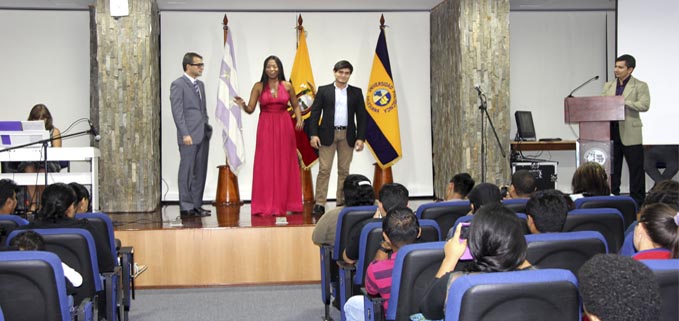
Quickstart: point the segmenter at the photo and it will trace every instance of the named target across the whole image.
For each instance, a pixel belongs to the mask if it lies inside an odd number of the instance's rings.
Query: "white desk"
[[[92,207],[94,211],[98,210],[98,160],[100,156],[99,149],[92,147],[73,147],[53,148],[49,147],[47,151],[47,161],[89,162],[89,171],[79,172],[68,172],[48,173],[48,184],[59,182],[64,183],[76,182],[85,185],[91,185],[91,199]],[[41,148],[23,148],[0,153],[0,162],[43,161],[43,157],[44,153]],[[23,186],[30,185],[44,185],[44,173],[0,173],[0,179],[12,179],[19,185]]]

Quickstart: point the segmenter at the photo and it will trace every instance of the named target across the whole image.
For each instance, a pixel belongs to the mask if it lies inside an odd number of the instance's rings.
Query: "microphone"
[[[100,142],[101,137],[99,134],[98,130],[95,128],[91,120],[88,120],[88,121],[90,128],[90,133],[94,136],[94,140],[98,142],[99,140]]]
[[[599,76],[598,75],[591,78],[579,86],[577,87],[572,91],[570,93],[567,97],[573,97],[573,93],[575,93],[575,92],[589,83],[595,80],[598,80],[599,78]]]
[[[481,89],[480,85],[476,85],[475,88],[479,96],[483,95],[484,94],[482,90]]]

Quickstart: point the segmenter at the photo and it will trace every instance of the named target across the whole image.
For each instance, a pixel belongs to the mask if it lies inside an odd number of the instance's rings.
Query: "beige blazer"
[[[622,143],[626,146],[642,144],[642,124],[639,113],[648,111],[650,106],[650,98],[648,86],[646,83],[631,76],[623,92],[625,107],[625,120],[619,122],[619,131]],[[605,83],[601,96],[614,96],[616,92],[616,85],[617,79]]]

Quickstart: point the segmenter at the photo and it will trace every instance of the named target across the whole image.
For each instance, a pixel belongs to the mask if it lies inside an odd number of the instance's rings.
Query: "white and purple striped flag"
[[[242,132],[241,107],[234,102],[234,97],[238,96],[238,80],[236,66],[234,56],[234,49],[231,34],[229,31],[227,38],[221,63],[218,92],[218,97],[215,112],[216,118],[222,126],[223,147],[225,151],[227,162],[232,172],[237,175],[239,170],[245,161],[244,142]]]

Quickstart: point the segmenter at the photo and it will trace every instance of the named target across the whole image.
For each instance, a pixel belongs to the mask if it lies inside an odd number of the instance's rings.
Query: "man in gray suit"
[[[181,217],[198,216],[209,216],[211,211],[201,208],[206,177],[209,146],[209,142],[212,132],[212,128],[208,123],[208,118],[206,107],[204,83],[196,79],[203,74],[204,65],[201,56],[192,52],[184,54],[182,63],[184,75],[172,82],[170,90],[171,108],[175,124],[177,128],[177,137],[180,155],[180,162],[178,174],[180,213]]]
[[[643,203],[645,195],[644,151],[642,144],[642,122],[638,113],[648,111],[650,106],[650,98],[648,85],[644,82],[637,79],[631,75],[635,68],[636,64],[635,58],[630,55],[622,55],[616,59],[614,72],[616,79],[605,84],[602,92],[602,96],[623,96],[625,105],[625,120],[611,122],[611,138],[613,142],[613,164],[611,176],[611,190],[614,195],[619,195],[620,190],[623,156],[627,162],[630,174],[629,179],[630,196],[639,204]]]

